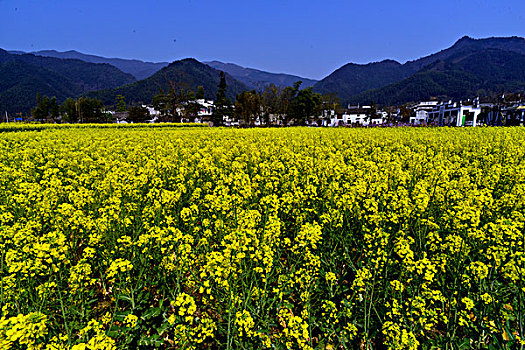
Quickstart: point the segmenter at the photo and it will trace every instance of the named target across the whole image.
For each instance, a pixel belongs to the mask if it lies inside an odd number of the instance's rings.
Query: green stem
[[[229,299],[228,318],[228,326],[227,345],[227,350],[231,349],[231,320],[232,304],[232,300],[231,296],[232,294],[230,289],[229,292]]]
[[[64,320],[64,326],[65,326],[68,337],[68,344],[71,348],[71,334],[69,329],[68,324],[66,317],[61,291],[57,280],[57,279],[55,274],[55,282],[57,286],[57,290],[58,292],[62,315]]]
[[[3,308],[4,304],[4,290],[3,286],[4,278],[1,278],[0,279],[0,310]],[[2,255],[0,262],[0,276],[2,276],[3,277],[4,263],[6,252],[3,252]]]

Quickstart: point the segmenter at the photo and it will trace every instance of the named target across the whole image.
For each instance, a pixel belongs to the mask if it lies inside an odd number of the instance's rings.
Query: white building
[[[234,118],[230,116],[223,116],[223,122],[224,126],[239,126],[239,121]]]
[[[202,121],[203,117],[204,119],[212,117],[214,105],[214,101],[210,100],[199,99],[196,101],[200,106],[198,116]]]
[[[425,102],[421,102],[411,107],[415,114],[411,116],[409,120],[410,124],[417,125],[424,124],[428,122],[428,114],[438,105],[439,101],[427,101]]]
[[[428,123],[435,123],[440,126],[476,126],[478,117],[481,112],[481,108],[479,104],[469,105],[465,105],[461,102],[454,102],[450,101],[447,103],[443,103],[436,105],[428,115]]]
[[[149,122],[153,123],[157,122],[157,121],[160,116],[160,111],[155,110],[153,107],[150,107],[146,105],[142,105],[142,107],[147,109],[151,119],[150,120]]]
[[[367,126],[373,124],[382,124],[388,113],[380,111],[376,113],[375,117],[371,119],[372,107],[370,106],[350,106],[343,114],[332,114],[330,120],[329,126],[339,126],[346,125],[363,126]]]
[[[202,99],[198,99],[190,102],[198,105],[197,115],[192,118],[184,117],[185,113],[184,108],[186,107],[177,107],[177,113],[182,116],[180,121],[187,123],[200,123],[210,121],[213,113],[214,101]],[[183,105],[187,105],[190,103],[186,103]]]
[[[388,113],[383,111],[377,111],[375,117],[371,118],[370,119],[370,124],[375,125],[381,125],[386,121],[388,117]]]

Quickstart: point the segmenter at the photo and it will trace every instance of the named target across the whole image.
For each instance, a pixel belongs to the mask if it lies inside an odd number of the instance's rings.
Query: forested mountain
[[[325,93],[330,93],[335,92],[344,102],[353,96],[367,90],[381,87],[386,85],[403,79],[410,75],[404,67],[400,63],[392,60],[385,60],[385,61],[366,64],[365,65],[350,63],[340,68],[327,77],[323,79],[314,85],[314,91]]]
[[[0,113],[3,115],[6,110],[11,114],[21,112],[28,113],[35,104],[37,93],[50,96],[56,96],[58,100],[63,100],[68,97],[78,95],[80,91],[74,83],[60,75],[52,71],[15,60],[0,63]]]
[[[381,88],[364,92],[353,97],[348,101],[352,103],[361,103],[368,101],[386,105],[392,105],[431,99],[462,99],[500,94],[506,92],[516,92],[525,90],[525,55],[514,52],[495,49],[484,49],[479,51],[454,55],[443,61],[434,62],[408,78]]]
[[[469,57],[473,54],[490,50],[496,50],[520,54],[525,54],[525,39],[517,37],[501,38],[473,39],[469,37],[463,37],[451,47],[434,54],[403,64],[389,60],[364,65],[354,64],[347,64],[320,81],[314,87],[315,91],[323,93],[337,93],[343,102],[356,102],[369,103],[372,96],[381,96],[386,97],[388,90],[394,94],[389,98],[382,98],[381,101],[403,100],[402,96],[410,97],[425,96],[421,98],[430,98],[429,93],[441,91],[433,82],[439,81],[439,87],[453,87],[458,85],[451,82],[461,78],[462,74],[458,75],[452,72],[439,71],[441,74],[429,74],[425,67],[441,61],[459,60]],[[459,96],[461,91],[469,90],[468,86],[471,82],[470,78],[458,91],[449,90],[446,94]],[[394,85],[415,92],[404,93],[404,91],[395,90],[390,84],[394,84],[408,78],[402,85]],[[387,88],[381,93],[366,90],[378,89],[383,87]],[[494,69],[498,70],[502,62],[490,61],[495,64]],[[443,83],[443,79],[451,83]],[[483,69],[489,69],[486,64]],[[510,87],[516,84],[506,84]],[[410,90],[407,86],[413,86]],[[447,76],[446,80],[443,75]]]
[[[28,112],[34,104],[37,93],[53,96],[60,102],[67,98],[88,94],[101,99],[107,104],[113,104],[117,94],[124,95],[128,103],[149,103],[160,90],[167,91],[172,87],[196,91],[198,86],[204,86],[205,98],[215,98],[219,81],[219,70],[225,71],[228,86],[227,95],[232,101],[237,94],[245,90],[262,90],[266,85],[289,86],[299,80],[303,81],[302,88],[310,86],[316,81],[286,74],[276,74],[215,61],[204,64],[192,59],[176,61],[170,64],[145,62],[137,60],[111,59],[75,52],[40,51],[35,54],[11,53],[0,49],[0,113],[7,109],[10,113]],[[336,93],[343,103],[357,103],[397,104],[428,99],[463,99],[471,97],[523,91],[525,84],[525,39],[519,37],[476,39],[463,37],[450,47],[436,53],[404,64],[391,60],[365,64],[346,64],[314,85],[314,91],[324,94]],[[119,70],[117,66],[139,77],[153,75],[137,82],[134,76]]]
[[[438,61],[443,61],[451,58],[469,54],[473,52],[489,49],[495,49],[525,54],[525,38],[517,37],[508,37],[475,39],[465,36],[460,39],[452,46],[436,53],[413,61],[409,61],[404,64],[408,71],[413,72],[417,72],[426,66]]]
[[[42,50],[40,51],[32,52],[34,55],[59,58],[64,59],[78,59],[86,62],[97,63],[106,63],[114,66],[126,73],[133,75],[138,80],[144,79],[152,75],[170,63],[166,62],[160,62],[156,63],[152,62],[146,62],[134,59],[109,58],[81,53],[73,50],[63,52],[59,52],[54,50]],[[19,50],[13,53],[20,53]]]
[[[0,49],[0,113],[6,110],[11,113],[28,112],[35,104],[35,98],[38,93],[56,97],[59,102],[69,97],[73,97],[90,91],[115,87],[135,81],[134,77],[108,64],[96,64],[70,59],[61,59],[37,56],[30,54],[16,55]]]
[[[307,88],[312,86],[318,81],[293,75],[278,73],[272,73],[255,69],[243,67],[235,64],[216,61],[212,61],[203,63],[229,74],[236,79],[251,88],[257,90],[262,91],[265,86],[272,84],[283,87],[293,86],[294,83],[298,81],[302,81],[301,88]]]
[[[219,71],[192,58],[189,58],[173,62],[150,77],[146,79],[114,89],[89,93],[90,97],[101,99],[105,104],[113,104],[117,95],[123,95],[128,104],[145,103],[151,103],[153,97],[161,91],[167,92],[171,87],[181,88],[196,91],[199,86],[204,86],[205,97],[209,99],[214,99],[217,93],[219,81]],[[227,90],[225,94],[234,101],[236,94],[249,89],[249,88],[226,73]]]

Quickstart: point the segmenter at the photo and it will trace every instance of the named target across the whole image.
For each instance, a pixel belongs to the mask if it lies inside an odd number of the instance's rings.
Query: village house
[[[388,117],[388,113],[384,111],[377,111],[375,115],[376,116],[371,117],[370,120],[370,125],[382,125],[386,121]]]
[[[187,123],[201,123],[210,121],[213,113],[214,101],[210,100],[200,99],[191,102],[198,104],[198,108],[197,115],[192,118],[182,117],[180,121]],[[177,113],[180,115],[184,115],[184,107],[180,108],[177,108]]]
[[[410,107],[414,114],[409,118],[409,123],[413,125],[417,125],[426,124],[428,120],[428,116],[431,111],[438,105],[439,101],[428,101],[424,102],[420,102],[417,104]]]
[[[200,106],[198,113],[198,118],[200,123],[203,120],[207,120],[211,119],[212,113],[213,115],[214,102],[213,100],[197,99],[196,101]]]
[[[366,126],[373,122],[370,118],[372,111],[371,106],[348,106],[350,107],[343,112],[345,113],[331,115],[330,122],[329,126],[340,126],[345,125],[362,126]],[[378,117],[373,120],[378,121]]]
[[[160,116],[160,111],[155,110],[154,108],[146,105],[142,105],[142,107],[146,108],[148,111],[150,118],[149,122],[152,123],[158,122],[157,121]]]
[[[435,124],[441,126],[476,126],[478,117],[481,112],[481,108],[475,100],[471,105],[465,105],[461,102],[454,102],[450,101],[447,103],[441,103],[436,105],[428,114],[427,122],[430,124]]]

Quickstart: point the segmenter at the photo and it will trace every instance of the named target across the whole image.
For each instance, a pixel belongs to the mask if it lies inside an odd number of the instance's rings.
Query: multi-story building
[[[438,105],[439,101],[424,101],[410,107],[414,113],[409,119],[410,124],[415,125],[426,124],[428,120],[428,114]]]
[[[475,102],[470,105],[465,105],[461,102],[454,102],[450,101],[447,103],[441,103],[436,105],[428,114],[427,123],[442,126],[476,126],[478,117],[481,112],[481,108],[477,102]]]

